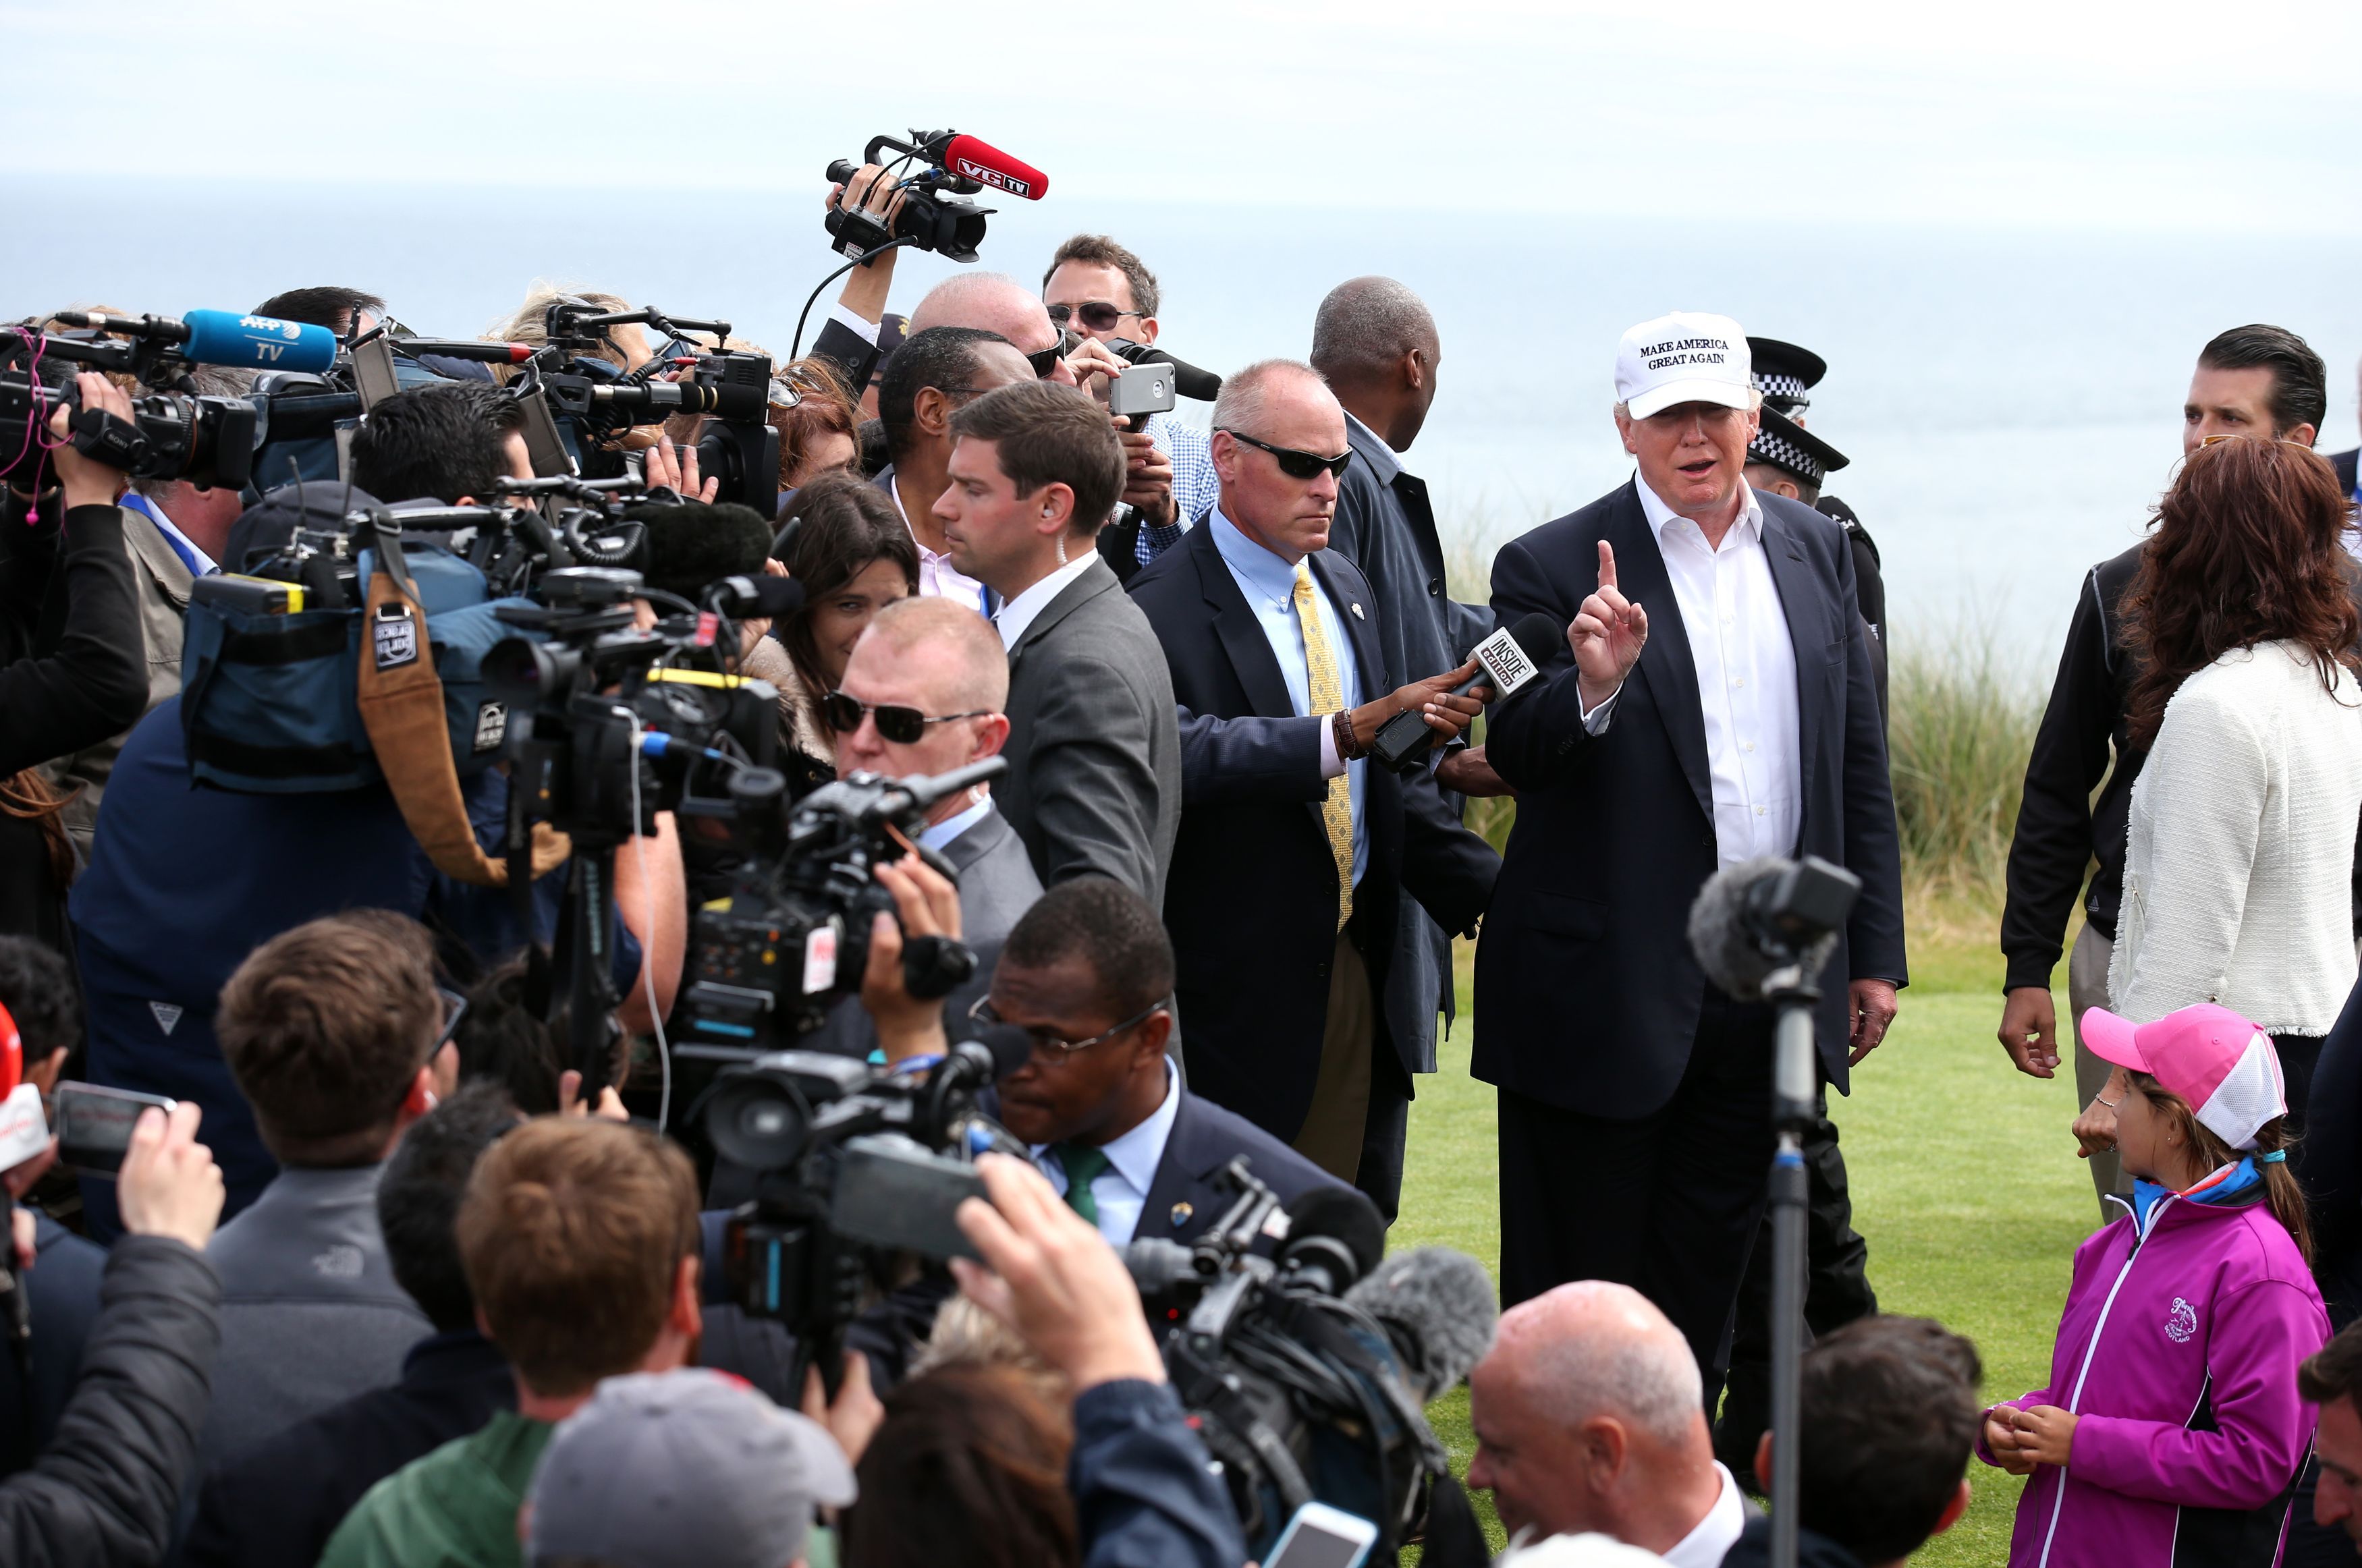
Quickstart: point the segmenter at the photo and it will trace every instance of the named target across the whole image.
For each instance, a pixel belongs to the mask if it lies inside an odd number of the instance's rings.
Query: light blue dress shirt
[[[1167,1089],[1159,1109],[1130,1131],[1101,1147],[1109,1164],[1091,1183],[1099,1232],[1113,1247],[1123,1248],[1133,1239],[1176,1116],[1180,1092],[1169,1057],[1165,1063]],[[1035,1165],[1063,1198],[1069,1184],[1059,1160],[1045,1144],[1031,1149]]]
[[[1295,568],[1247,536],[1218,508],[1209,517],[1215,545],[1272,647],[1297,716],[1310,716],[1308,668],[1301,624],[1293,603]],[[1363,701],[1352,642],[1337,604],[1326,591],[1317,572],[1311,579],[1322,622],[1334,653],[1346,708],[1358,707]],[[1358,887],[1367,866],[1367,839],[1364,815],[1366,761],[1358,759],[1346,762],[1352,825],[1352,876]]]

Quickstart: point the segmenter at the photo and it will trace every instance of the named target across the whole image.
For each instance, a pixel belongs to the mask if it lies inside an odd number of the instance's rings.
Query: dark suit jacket
[[[1134,579],[1130,590],[1163,643],[1175,699],[1190,716],[1182,745],[1186,811],[1164,907],[1177,956],[1179,1009],[1190,1026],[1190,1086],[1285,1141],[1297,1133],[1313,1099],[1334,954],[1337,872],[1320,814],[1319,718],[1297,718],[1271,646],[1216,547],[1211,526],[1198,526]],[[1405,1001],[1388,993],[1387,978],[1407,940],[1397,903],[1406,889],[1450,931],[1470,931],[1483,911],[1500,863],[1483,841],[1458,825],[1424,773],[1404,778],[1373,764],[1367,770],[1363,805],[1367,859],[1349,933],[1368,966],[1379,1010],[1377,1050],[1396,1052],[1407,1072],[1422,1068],[1420,1043],[1432,1032],[1434,1000]],[[1373,616],[1352,613],[1377,603],[1359,569],[1330,550],[1307,558],[1352,641],[1366,695],[1387,669]]]
[[[1664,564],[1632,482],[1505,546],[1494,564],[1494,611],[1505,625],[1535,610],[1568,623],[1596,585],[1597,540],[1612,544],[1624,594],[1654,612],[1649,640],[1601,735],[1584,733],[1571,652],[1562,643],[1535,682],[1493,710],[1487,757],[1519,792],[1518,818],[1477,957],[1473,1071],[1478,1078],[1555,1106],[1613,1118],[1640,1118],[1667,1103],[1687,1063],[1705,982],[1685,939],[1687,915],[1698,889],[1718,866],[1698,678]],[[1851,550],[1839,526],[1808,507],[1760,491],[1766,555],[1794,648],[1798,682],[1801,850],[1844,866],[1863,879],[1863,891],[1825,978],[1818,1042],[1828,1080],[1845,1089],[1849,977],[1906,978],[1896,828],[1866,635],[1857,606]]]
[[[1134,1240],[1160,1237],[1184,1243],[1192,1242],[1229,1208],[1234,1198],[1215,1179],[1234,1157],[1246,1155],[1252,1174],[1273,1187],[1284,1204],[1313,1187],[1343,1186],[1297,1152],[1243,1117],[1185,1088],[1161,1160],[1134,1232]]]
[[[2357,458],[2362,458],[2362,448],[2355,448],[2329,455],[2343,491],[2350,497],[2355,493],[2357,482]]]
[[[1023,841],[1043,888],[1086,874],[1112,877],[1156,905],[1162,900],[1181,812],[1182,778],[1172,683],[1154,633],[1102,561],[1095,561],[1044,607],[1010,653],[1008,774],[992,785],[997,806]]]

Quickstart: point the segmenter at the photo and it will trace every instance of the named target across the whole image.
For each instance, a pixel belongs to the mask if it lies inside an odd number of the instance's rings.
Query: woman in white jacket
[[[2321,1043],[2356,981],[2351,883],[2358,815],[2362,815],[2362,689],[2354,673],[2361,628],[2342,541],[2348,508],[2329,463],[2295,442],[2232,436],[2193,452],[2167,497],[2125,602],[2125,646],[2142,664],[2129,696],[2130,742],[2150,753],[2131,796],[2123,909],[2108,981],[2112,1011],[2146,1022],[2196,1003],[2215,1002],[2257,1021],[2278,1045],[2292,1126],[2300,1126]],[[2103,1093],[2103,1104],[2121,1098],[2121,1072]]]

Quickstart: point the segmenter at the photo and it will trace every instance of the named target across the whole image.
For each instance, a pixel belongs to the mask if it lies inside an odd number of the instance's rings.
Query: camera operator
[[[55,474],[54,501],[46,500],[40,472],[11,478],[8,524],[0,532],[0,929],[64,948],[63,897],[75,863],[58,794],[38,770],[39,765],[102,744],[137,722],[148,704],[149,684],[141,656],[141,599],[126,530],[138,526],[116,503],[126,476],[80,451],[65,438],[68,410],[53,414],[47,462]],[[129,397],[100,375],[84,371],[74,382],[83,405],[127,421],[133,413]],[[53,520],[27,527],[26,519],[53,510]]]
[[[560,866],[534,885],[535,932],[520,930],[508,891],[461,884],[436,871],[385,784],[334,792],[270,795],[193,788],[177,696],[136,726],[115,773],[94,851],[72,901],[76,952],[91,1018],[91,1080],[204,1104],[235,1212],[254,1199],[275,1168],[212,1038],[215,1002],[229,975],[255,946],[305,922],[346,910],[376,908],[424,919],[437,930],[444,966],[463,983],[534,938],[546,941],[555,928],[568,871]],[[492,390],[455,384],[404,392],[380,403],[356,455],[382,492],[458,500],[488,488],[519,452]],[[613,977],[625,1029],[644,1032],[670,1007],[683,954],[687,899],[670,813],[658,814],[659,836],[636,841],[616,856]],[[462,779],[459,791],[480,842],[497,854],[504,831],[508,779],[499,767]],[[84,1184],[84,1201],[96,1234],[109,1234],[112,1204],[103,1184]],[[282,535],[295,526],[293,507],[272,506]]]
[[[895,501],[920,552],[919,593],[945,596],[988,615],[994,607],[983,585],[954,566],[934,507],[949,483],[948,466],[955,440],[950,425],[955,412],[987,392],[1035,379],[1023,356],[999,334],[977,328],[944,327],[912,334],[884,365],[879,398],[880,416],[891,461],[874,479],[877,487]]]
[[[102,1307],[82,1353],[78,1380],[50,1443],[29,1470],[0,1482],[0,1559],[18,1568],[135,1568],[160,1562],[171,1540],[180,1493],[197,1458],[217,1336],[218,1281],[202,1254],[223,1205],[223,1182],[204,1146],[193,1141],[201,1111],[185,1103],[168,1116],[152,1109],[142,1113],[116,1178],[126,1236],[110,1251],[102,1285]]]
[[[1043,297],[1053,326],[1101,343],[1119,338],[1151,346],[1156,341],[1161,292],[1158,281],[1136,254],[1106,236],[1080,234],[1059,246],[1043,278]],[[1125,432],[1127,457],[1137,486],[1151,464],[1142,437],[1169,465],[1170,515],[1137,511],[1138,524],[1131,530],[1131,560],[1144,567],[1217,503],[1219,485],[1208,433],[1168,414],[1150,416],[1143,433]],[[1129,487],[1124,500],[1141,506],[1153,497],[1135,498]]]
[[[986,1154],[978,1164],[991,1202],[970,1199],[961,1205],[958,1223],[985,1261],[953,1260],[963,1291],[1015,1330],[1074,1388],[1074,1444],[1066,1473],[1080,1532],[1082,1562],[1088,1565],[1157,1563],[1166,1568],[1238,1568],[1246,1557],[1240,1529],[1204,1445],[1187,1422],[1124,1263],[1093,1227],[1065,1206],[1040,1174],[1006,1156]]]
[[[895,778],[940,775],[999,752],[1010,724],[1003,712],[1009,679],[1006,658],[991,625],[944,599],[906,598],[879,610],[855,648],[836,690],[822,700],[822,712],[836,737],[838,765],[844,772],[867,771]],[[983,994],[1004,940],[1042,890],[1022,843],[995,806],[987,784],[937,802],[916,843],[945,858],[956,871],[962,939],[977,955],[977,976],[944,999],[945,1016],[958,1021]],[[857,998],[846,998],[805,1048],[835,1050],[866,1058],[877,1039]]]
[[[874,374],[904,337],[904,332],[886,333],[886,306],[900,250],[889,249],[870,261],[851,269],[836,304],[813,342],[811,357],[830,366],[848,397],[860,401],[874,416],[877,403],[870,392]],[[855,170],[847,183],[832,185],[822,204],[833,211],[848,202],[884,219],[889,227],[904,199],[878,164],[866,164]]]

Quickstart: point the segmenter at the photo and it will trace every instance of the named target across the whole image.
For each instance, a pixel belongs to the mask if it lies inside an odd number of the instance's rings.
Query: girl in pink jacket
[[[2275,1568],[2285,1539],[2291,1491],[2311,1443],[2315,1414],[2297,1395],[2296,1366],[2327,1340],[2328,1321],[2310,1272],[2303,1198],[2283,1161],[2285,1091],[2269,1038],[2229,1009],[2201,1004],[2140,1027],[2096,1008],[2083,1017],[2083,1043],[2130,1074],[2131,1088],[2115,1106],[2118,1153],[2136,1182],[2132,1210],[2081,1244],[2055,1347],[2049,1386],[1986,1411],[1979,1457],[2013,1473],[2031,1475],[2015,1516],[2010,1568]]]

